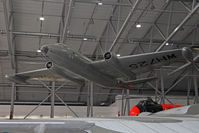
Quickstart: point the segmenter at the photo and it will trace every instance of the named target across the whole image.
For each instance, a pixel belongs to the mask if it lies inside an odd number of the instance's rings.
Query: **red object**
[[[129,84],[128,87],[132,87],[133,85],[134,84]]]
[[[166,110],[174,108],[182,107],[184,105],[180,105],[166,104],[161,104],[163,110]],[[130,116],[137,116],[141,113],[139,108],[136,106],[135,106],[131,109],[130,114]]]
[[[130,116],[136,116],[140,114],[140,110],[135,106],[131,109],[130,114]]]
[[[120,116],[120,111],[118,111],[118,116]]]
[[[161,105],[164,111],[165,110],[166,110],[174,108],[182,107],[182,105],[178,105],[168,104],[161,104]]]

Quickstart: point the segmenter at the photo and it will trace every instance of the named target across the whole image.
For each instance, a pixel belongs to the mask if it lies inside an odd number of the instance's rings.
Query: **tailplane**
[[[134,80],[124,81],[122,81],[122,85],[125,85],[127,87],[132,87],[133,85],[149,82],[147,81],[151,81],[157,79],[157,78],[153,76],[153,77],[142,78]]]

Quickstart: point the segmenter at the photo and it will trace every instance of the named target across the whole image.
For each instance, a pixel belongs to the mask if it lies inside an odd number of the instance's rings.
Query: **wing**
[[[165,117],[178,116],[189,116],[191,115],[193,117],[199,118],[199,104],[196,104],[192,105],[181,107],[171,109],[163,111],[158,112],[153,114],[153,116],[165,116],[163,117],[167,116]]]
[[[105,59],[103,60],[94,62],[93,65],[95,67],[102,72],[106,73],[116,78],[127,77],[131,79],[135,79],[136,74],[147,72],[155,68],[172,63],[176,61],[178,59],[182,58],[182,50],[180,49],[176,49],[174,50],[162,51],[158,52],[141,54],[137,55],[132,55],[128,56],[118,57],[110,53],[106,53],[110,55],[106,55],[105,53]]]
[[[40,69],[36,70],[23,72],[12,75],[6,75],[6,78],[10,80],[11,81],[17,82],[19,83],[23,83],[27,81],[25,80],[31,79],[49,81],[51,80],[51,81],[55,80],[59,81],[63,81],[66,79],[64,79],[60,76],[54,73],[48,69],[46,68],[42,69]]]
[[[58,119],[54,119],[32,120],[0,120],[0,132],[13,133],[49,133],[90,133],[134,133],[160,133],[158,132],[165,133],[180,133],[184,132],[189,133],[197,133],[199,129],[199,119],[191,116],[185,118],[181,116],[179,117],[175,116],[171,117],[163,117],[157,116],[159,117],[153,116],[141,117],[130,117],[108,118],[80,118]],[[194,107],[188,109],[188,113],[192,110],[198,111],[198,105],[194,105]],[[193,114],[198,114],[197,112]]]
[[[6,75],[6,78],[11,81],[18,83],[26,83],[27,80],[34,80],[51,81],[60,81],[65,82],[69,80],[73,81],[79,84],[83,84],[84,83],[84,79],[76,75],[69,71],[67,71],[55,66],[54,65],[51,69],[46,68],[30,71],[19,73],[12,75]]]
[[[31,120],[23,121],[17,120],[19,121],[0,121],[0,132],[3,133],[56,133],[88,133],[85,131],[89,129],[95,124],[79,121],[58,121],[46,120],[49,122],[41,121],[37,121]]]

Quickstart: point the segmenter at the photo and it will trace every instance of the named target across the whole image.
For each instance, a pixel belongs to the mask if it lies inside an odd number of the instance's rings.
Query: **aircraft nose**
[[[49,49],[48,46],[42,46],[41,51],[42,53],[47,54]]]

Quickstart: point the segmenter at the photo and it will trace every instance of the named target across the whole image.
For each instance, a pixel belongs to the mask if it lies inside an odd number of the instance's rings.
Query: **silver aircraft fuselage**
[[[46,45],[41,48],[42,53],[50,59],[56,66],[61,68],[64,70],[66,69],[83,78],[87,80],[93,81],[101,85],[109,87],[113,87],[118,86],[118,84],[116,80],[112,77],[108,75],[103,74],[98,70],[92,66],[92,61],[89,59],[75,52],[63,44],[53,44],[51,45]]]

